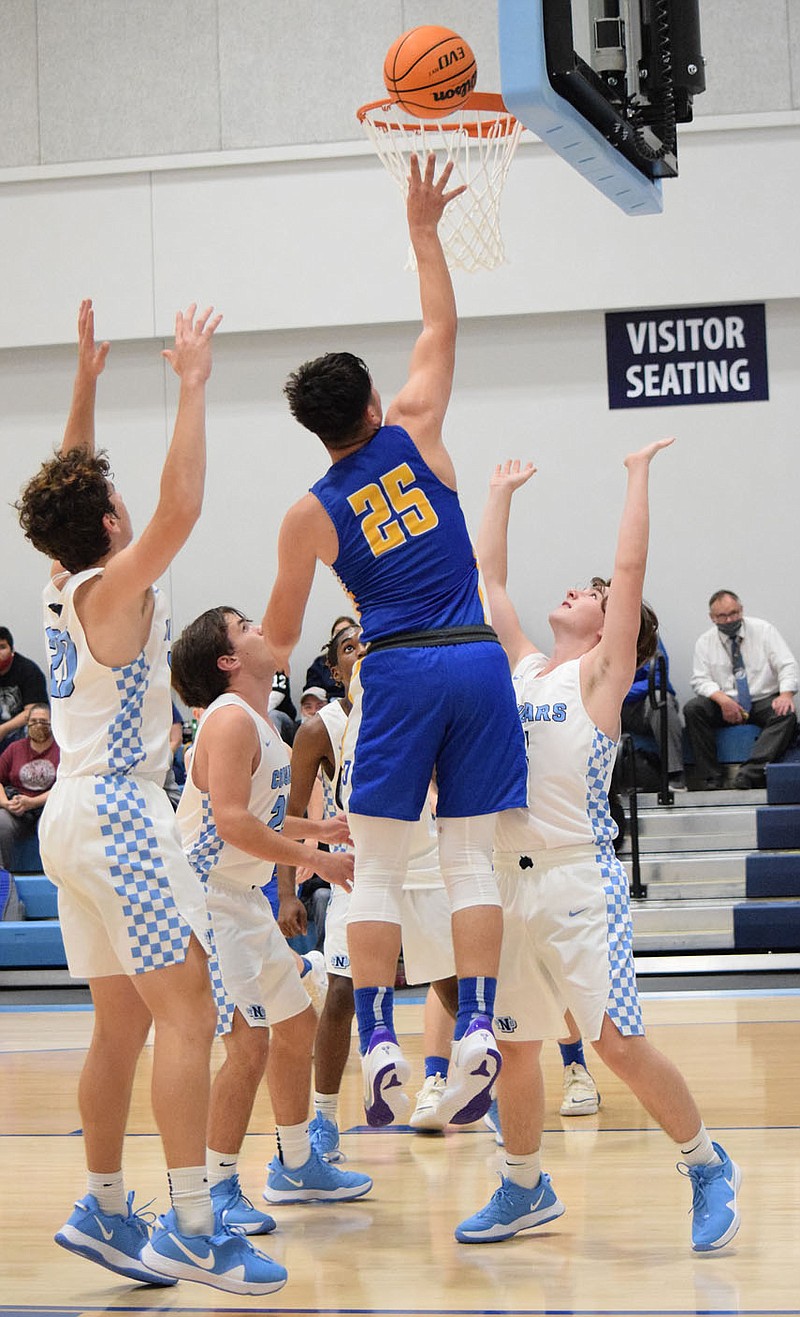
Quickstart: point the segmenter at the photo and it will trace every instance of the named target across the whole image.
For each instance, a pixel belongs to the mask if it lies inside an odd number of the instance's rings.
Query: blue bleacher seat
[[[734,907],[734,944],[736,951],[800,950],[800,902],[770,901],[765,903],[743,904]]]
[[[0,921],[0,968],[53,968],[67,966],[60,925],[57,920]]]
[[[769,805],[756,809],[757,846],[761,850],[791,850],[800,848],[800,805]]]
[[[17,874],[42,873],[42,865],[37,834],[15,844],[14,851],[13,873]]]

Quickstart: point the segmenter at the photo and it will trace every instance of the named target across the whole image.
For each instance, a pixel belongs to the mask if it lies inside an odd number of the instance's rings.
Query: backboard
[[[626,213],[633,215],[659,213],[663,207],[661,179],[677,175],[677,123],[691,121],[693,97],[705,89],[704,61],[700,49],[699,0],[498,0],[502,100],[516,117]]]

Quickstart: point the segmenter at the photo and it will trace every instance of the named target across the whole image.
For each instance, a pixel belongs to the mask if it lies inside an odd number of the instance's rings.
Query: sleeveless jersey
[[[407,432],[399,426],[383,426],[364,447],[335,463],[311,489],[334,523],[338,538],[338,555],[331,567],[358,608],[364,642],[404,631],[486,624],[487,618],[479,592],[477,564],[458,497],[431,471]]]
[[[611,842],[617,830],[609,811],[607,793],[613,769],[617,743],[597,728],[586,713],[580,692],[580,659],[568,661],[542,677],[537,675],[548,662],[547,656],[537,653],[524,657],[512,675],[527,748],[528,766],[528,807],[499,813],[495,841],[496,852],[524,853],[528,851]]]
[[[102,665],[93,657],[75,607],[75,593],[87,581],[102,574],[103,568],[92,568],[68,577],[61,591],[50,581],[43,594],[45,634],[49,652],[49,689],[54,737],[60,748],[59,778],[129,774],[163,783],[170,762],[169,733],[172,718],[169,667],[170,623],[165,595],[153,586],[154,610],[149,636],[141,653],[131,664],[113,668]]]
[[[318,715],[325,725],[331,745],[334,769],[333,775],[330,779],[322,765],[319,772],[323,794],[323,815],[325,819],[333,818],[341,810],[336,798],[341,761],[341,752],[342,740],[347,723],[347,716],[340,701],[335,699],[318,710]],[[330,849],[345,850],[344,846],[337,845]]]
[[[194,870],[203,881],[220,878],[248,888],[260,887],[269,879],[273,866],[270,862],[252,855],[222,840],[215,827],[209,794],[200,790],[195,783],[193,772],[194,758],[193,754],[177,814],[184,849]],[[286,811],[290,779],[289,758],[284,743],[270,724],[237,695],[229,693],[219,697],[208,707],[198,726],[195,741],[196,746],[210,717],[219,709],[233,705],[244,709],[253,720],[258,734],[261,752],[259,762],[252,776],[249,810],[260,820],[277,831],[281,830]]]

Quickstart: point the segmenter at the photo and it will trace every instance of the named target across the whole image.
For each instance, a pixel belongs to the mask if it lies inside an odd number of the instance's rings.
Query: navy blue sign
[[[606,338],[609,403],[610,409],[769,400],[764,303],[650,311],[634,311],[606,313]]]

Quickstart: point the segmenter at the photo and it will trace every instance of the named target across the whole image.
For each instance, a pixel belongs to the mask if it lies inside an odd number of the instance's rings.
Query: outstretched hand
[[[642,462],[648,465],[659,451],[670,446],[675,442],[674,437],[668,437],[653,442],[637,452],[628,455],[624,460],[625,467],[629,468],[634,464]]]
[[[515,459],[496,466],[493,474],[490,479],[490,490],[503,490],[512,493],[524,485],[536,472],[537,468],[530,462],[522,464],[520,460]]]
[[[426,159],[424,175],[422,174],[418,155],[412,154],[410,158],[410,168],[408,180],[407,209],[409,230],[430,227],[435,230],[448,203],[467,189],[465,184],[446,191],[447,185],[454,166],[453,161],[448,161],[436,182],[434,180],[436,161],[435,153],[431,152]]]
[[[193,302],[184,313],[179,311],[176,316],[174,348],[162,350],[162,355],[185,383],[203,383],[209,378],[212,366],[211,339],[222,319],[221,314],[212,317],[213,307],[209,307],[195,319],[197,306]]]
[[[94,334],[94,313],[92,299],[83,299],[80,305],[78,319],[78,372],[94,380],[102,373],[111,344],[106,341],[96,346]]]

